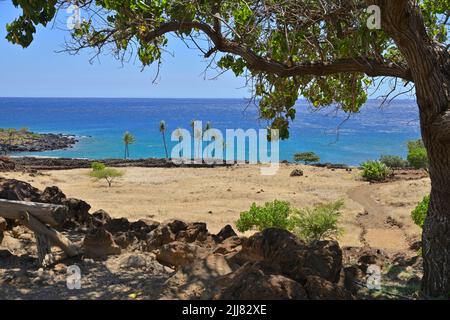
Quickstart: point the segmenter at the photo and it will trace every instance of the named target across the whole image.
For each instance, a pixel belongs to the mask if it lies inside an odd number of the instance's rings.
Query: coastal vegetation
[[[263,206],[259,206],[253,203],[249,211],[245,211],[240,214],[240,218],[236,221],[236,225],[239,231],[243,232],[255,229],[261,231],[268,228],[278,228],[288,230],[301,239],[309,242],[314,240],[335,239],[342,233],[342,229],[339,225],[340,211],[345,203],[341,200],[312,207],[299,209],[292,207],[290,203],[286,201],[275,200],[272,202],[266,202]]]
[[[75,137],[59,134],[41,134],[29,131],[29,129],[25,127],[19,129],[13,128],[0,128],[0,154],[2,153],[7,154],[13,152],[20,152],[45,151],[69,148],[77,142]]]
[[[408,154],[407,158],[410,165],[411,166],[417,169],[428,169],[429,164],[427,151],[422,140],[416,140],[414,141],[410,141],[407,143],[408,149]]]
[[[127,131],[127,132],[124,133],[123,140],[125,148],[124,155],[124,159],[130,158],[129,157],[129,145],[134,143],[135,142],[135,138],[132,134]]]
[[[386,179],[391,173],[391,169],[385,164],[379,161],[367,161],[361,165],[362,167],[362,172],[361,174],[363,178],[364,179],[371,182],[377,181],[378,182],[386,180]]]
[[[426,215],[427,217],[428,210],[430,203],[430,196],[428,195],[424,197],[424,198],[416,207],[411,213],[412,220],[413,220],[415,224],[422,228],[425,221]]]
[[[166,130],[166,125],[165,121],[161,120],[159,126],[159,131],[160,131],[162,135],[164,148],[165,150],[165,156],[167,160],[169,158],[168,153],[166,142],[165,134]]]
[[[91,165],[92,170],[89,174],[89,176],[96,179],[97,180],[105,180],[108,184],[109,187],[111,187],[113,182],[116,178],[122,177],[124,174],[123,172],[113,168],[107,168],[104,164],[97,162],[93,162]]]
[[[304,152],[302,153],[295,153],[294,156],[294,161],[298,163],[299,162],[304,162],[305,165],[312,163],[315,163],[320,161],[320,157],[313,152]]]
[[[384,155],[380,157],[379,162],[380,162],[390,168],[394,169],[405,168],[409,167],[409,162],[401,157],[399,156],[388,155]]]

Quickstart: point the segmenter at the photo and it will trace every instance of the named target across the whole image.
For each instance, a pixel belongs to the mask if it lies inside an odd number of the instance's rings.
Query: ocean
[[[204,124],[210,120],[213,127],[225,133],[225,129],[257,129],[266,127],[268,122],[258,119],[257,107],[243,99],[126,99],[88,98],[0,98],[0,128],[18,128],[26,127],[35,132],[44,133],[61,133],[79,136],[79,142],[73,149],[34,153],[22,153],[17,155],[86,158],[96,159],[109,158],[122,158],[124,151],[122,137],[125,131],[132,133],[137,141],[130,146],[130,158],[134,159],[165,156],[164,146],[159,127],[160,120],[166,121],[168,150],[178,142],[170,142],[170,133],[177,128],[191,129],[190,125],[192,120],[201,120]],[[297,119],[291,124],[290,139],[280,142],[280,159],[292,161],[293,154],[297,152],[312,151],[318,154],[323,162],[341,163],[352,165],[358,165],[366,160],[377,159],[382,155],[393,155],[406,156],[406,141],[420,138],[419,118],[415,100],[397,100],[381,109],[379,100],[370,100],[359,112],[347,119],[347,115],[331,107],[323,110],[312,110],[305,101],[297,102]]]

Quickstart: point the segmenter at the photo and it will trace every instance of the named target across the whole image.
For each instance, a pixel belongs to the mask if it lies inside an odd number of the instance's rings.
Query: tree
[[[432,182],[429,211],[423,229],[424,274],[421,291],[428,296],[443,296],[450,292],[450,162],[450,57],[447,34],[449,18],[449,0],[364,0],[334,1],[303,0],[267,1],[248,0],[244,1],[228,0],[207,1],[195,0],[140,1],[98,0],[92,11],[92,19],[88,17],[72,34],[72,41],[66,49],[73,53],[85,48],[93,48],[96,56],[109,49],[122,59],[135,51],[144,66],[161,62],[161,55],[168,42],[168,34],[173,33],[194,43],[203,53],[206,58],[217,59],[217,65],[224,70],[230,69],[238,76],[248,77],[253,87],[255,101],[259,103],[261,118],[272,120],[271,128],[280,129],[280,138],[288,138],[290,122],[295,118],[295,102],[302,95],[316,108],[337,104],[345,112],[357,112],[367,99],[367,90],[385,79],[404,86],[416,95],[423,141],[428,153],[430,178]],[[73,2],[59,0],[45,1],[13,1],[24,10],[20,17],[7,26],[7,39],[26,47],[32,42],[36,24],[46,25],[55,15],[56,7]],[[92,1],[74,1],[81,4],[88,13]],[[380,9],[369,15],[366,8],[373,5]],[[381,19],[381,29],[377,25],[378,13]]]
[[[94,162],[91,164],[92,170],[89,174],[92,177],[98,180],[106,180],[108,184],[109,187],[111,187],[113,182],[115,178],[121,177],[125,174],[123,172],[113,168],[108,168],[103,164],[98,162]]]
[[[159,129],[162,135],[164,147],[165,151],[166,159],[169,159],[168,154],[166,142],[165,136],[166,126],[165,121],[161,120],[163,121],[160,121]]]
[[[424,145],[422,140],[418,140],[416,141],[409,141],[407,145],[408,145],[408,154],[407,158],[410,165],[415,168],[418,169],[427,169],[428,167],[428,158],[427,151]]]
[[[124,157],[126,160],[129,156],[129,145],[134,143],[135,141],[135,139],[133,135],[127,131],[124,135],[123,138],[124,144],[125,146]]]
[[[305,165],[312,163],[318,162],[320,161],[320,157],[313,152],[306,152],[302,153],[298,153],[294,154],[294,161],[297,162],[301,162],[301,161],[305,163]]]

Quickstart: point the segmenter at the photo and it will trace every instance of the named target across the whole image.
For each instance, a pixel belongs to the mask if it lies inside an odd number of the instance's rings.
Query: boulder
[[[308,298],[306,293],[301,284],[289,278],[279,274],[269,266],[259,263],[247,263],[234,272],[219,278],[212,299],[235,300],[285,300],[289,299],[304,300]]]
[[[236,236],[232,236],[232,237],[227,238],[216,246],[213,250],[213,254],[214,253],[225,255],[232,253],[237,252],[241,249],[242,241],[240,237]]]
[[[128,232],[130,229],[130,222],[125,218],[120,218],[116,219],[112,219],[106,222],[106,223],[103,227],[105,228],[104,229],[113,234],[115,234],[121,232]]]
[[[283,274],[303,284],[307,276],[316,275],[333,282],[338,282],[340,271],[342,267],[342,252],[336,242],[330,241],[317,241],[309,245],[306,244],[291,233],[285,230],[273,228],[268,228],[261,232],[254,235],[247,239],[243,239],[242,246],[242,250],[232,258],[232,263],[242,264],[247,261],[256,262],[264,262],[279,270]]]
[[[140,220],[133,222],[130,224],[130,228],[138,240],[143,241],[141,240],[145,240],[148,238],[148,234],[159,226],[159,222],[148,219],[140,219]]]
[[[85,237],[83,242],[84,252],[87,257],[92,258],[102,258],[111,255],[115,255],[120,254],[121,250],[119,246],[115,242],[111,234],[103,228],[98,228],[90,231]]]
[[[68,208],[65,219],[61,224],[63,228],[88,227],[91,223],[91,217],[89,211],[91,207],[89,204],[82,200],[70,198],[64,201],[63,204]]]
[[[299,177],[304,175],[304,174],[303,170],[299,169],[295,169],[290,173],[290,177]]]
[[[50,187],[47,187],[43,192],[40,199],[40,202],[61,205],[66,200],[66,196],[58,187],[54,186]]]
[[[41,194],[39,190],[33,187],[29,184],[25,182],[13,179],[7,180],[0,185],[0,199],[23,201],[39,202],[40,200]]]
[[[311,300],[354,300],[352,294],[343,287],[317,276],[307,276],[306,283],[303,288],[306,290],[308,298]]]
[[[150,251],[157,249],[163,245],[171,242],[176,241],[178,233],[187,229],[188,224],[183,221],[174,219],[176,220],[167,220],[162,223],[148,234],[148,238],[146,246],[146,250]],[[184,238],[187,236],[186,234],[182,237]],[[180,235],[180,240],[182,238]]]
[[[217,242],[221,242],[231,237],[236,237],[237,235],[235,231],[233,229],[231,225],[227,225],[221,229],[215,236],[215,238]]]
[[[109,214],[105,211],[101,209],[92,214],[92,222],[94,226],[98,227],[103,225],[107,223],[112,219]]]
[[[192,243],[181,242],[179,241],[175,241],[170,243],[163,245],[158,251],[156,255],[157,260],[162,264],[171,267],[176,267],[185,266],[190,264],[199,259],[203,259],[209,254],[208,250]]]
[[[211,299],[212,293],[215,289],[215,280],[219,277],[224,276],[232,272],[232,270],[225,259],[222,255],[208,255],[206,258],[194,261],[193,263],[179,268],[175,274],[166,281],[162,294],[162,299]]]
[[[202,223],[196,222],[195,223],[191,223],[187,224],[186,229],[181,230],[177,233],[176,238],[177,241],[182,241],[190,243],[197,241],[202,242],[206,240],[208,235],[208,231],[206,225],[206,223]]]

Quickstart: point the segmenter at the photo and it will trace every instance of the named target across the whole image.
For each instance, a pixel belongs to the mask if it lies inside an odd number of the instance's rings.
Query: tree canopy
[[[295,103],[302,95],[316,108],[337,104],[346,112],[357,112],[367,99],[367,90],[374,85],[373,77],[392,77],[400,79],[399,84],[411,84],[413,80],[409,66],[396,44],[383,30],[369,29],[366,22],[370,14],[366,10],[368,5],[382,1],[280,0],[121,0],[35,1],[13,0],[14,5],[23,8],[23,14],[7,26],[8,40],[26,47],[32,42],[37,25],[45,25],[53,19],[58,10],[72,4],[77,4],[83,12],[83,20],[78,28],[72,30],[72,41],[67,44],[67,51],[74,53],[87,48],[94,49],[94,54],[111,53],[123,61],[136,55],[144,67],[155,63],[160,65],[162,55],[168,43],[168,34],[173,33],[201,51],[205,58],[213,60],[218,68],[232,71],[235,75],[247,77],[249,85],[253,88],[254,97],[259,104],[261,118],[273,121],[270,127],[280,129],[281,139],[289,136],[289,124],[296,116]],[[444,44],[448,43],[447,32],[450,0],[424,0],[419,3],[430,40]]]

